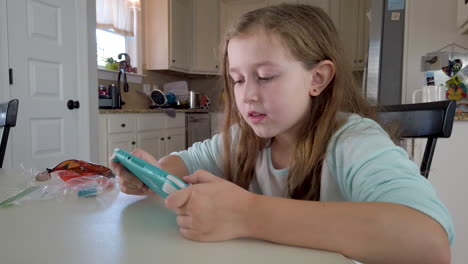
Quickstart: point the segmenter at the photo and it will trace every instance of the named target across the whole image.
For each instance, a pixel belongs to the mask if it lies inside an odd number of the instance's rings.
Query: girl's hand
[[[200,170],[189,176],[185,176],[182,180],[194,184],[173,193],[166,198],[166,207],[173,210],[177,215],[177,222],[180,227],[180,233],[185,237],[192,240],[203,241],[219,241],[248,236],[249,224],[249,208],[254,195],[238,186],[230,182],[213,175],[208,172]]]
[[[125,168],[122,164],[117,162],[113,162],[111,157],[110,164],[111,168],[114,173],[118,178],[119,186],[121,191],[128,194],[139,195],[145,195],[150,194],[153,192],[145,185],[134,175]],[[131,154],[156,166],[159,167],[158,161],[150,154],[145,151],[141,149],[137,149],[133,151],[132,150]]]

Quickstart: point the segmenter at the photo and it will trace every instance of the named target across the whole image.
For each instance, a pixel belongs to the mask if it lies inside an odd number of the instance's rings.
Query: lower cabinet
[[[159,159],[175,151],[185,150],[185,113],[177,113],[176,117],[170,117],[163,113],[143,113],[131,114],[103,114],[99,115],[100,151],[99,155],[101,164],[108,165],[109,158],[112,154],[115,148],[120,148],[130,152],[138,148],[143,149]]]

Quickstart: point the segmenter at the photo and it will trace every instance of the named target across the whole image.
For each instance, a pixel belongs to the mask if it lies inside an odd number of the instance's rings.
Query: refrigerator
[[[364,75],[364,92],[368,99],[374,104],[387,105],[398,104],[402,104],[402,76],[404,43],[405,17],[405,0],[372,0],[371,7],[367,14],[369,20],[369,46],[367,60],[367,64]]]

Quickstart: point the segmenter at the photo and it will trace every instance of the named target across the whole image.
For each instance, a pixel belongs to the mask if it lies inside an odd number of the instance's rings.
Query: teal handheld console
[[[114,151],[112,159],[114,162],[118,162],[122,164],[125,168],[131,172],[153,191],[158,194],[165,198],[171,193],[181,189],[189,186],[185,182],[163,170],[143,160],[138,158],[131,154],[121,149],[117,148]]]

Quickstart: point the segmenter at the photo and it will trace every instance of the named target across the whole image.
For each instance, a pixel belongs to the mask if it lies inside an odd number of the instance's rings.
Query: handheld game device
[[[153,191],[158,194],[165,198],[171,193],[181,189],[188,186],[185,182],[163,170],[143,160],[138,158],[131,154],[121,149],[117,148],[114,151],[112,161],[120,163],[142,181],[146,185]]]

